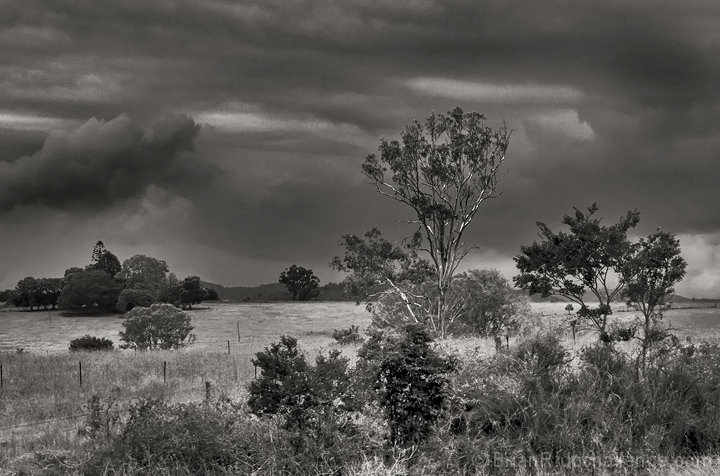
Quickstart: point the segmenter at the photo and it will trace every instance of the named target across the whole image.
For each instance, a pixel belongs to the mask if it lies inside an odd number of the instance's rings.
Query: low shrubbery
[[[347,345],[362,342],[362,338],[360,335],[360,328],[355,325],[351,325],[349,328],[334,330],[332,336],[335,340],[335,341],[341,345]]]
[[[69,347],[69,351],[78,351],[82,350],[89,351],[106,351],[113,350],[113,343],[110,339],[95,337],[96,336],[85,335],[85,336],[71,340]]]
[[[368,468],[400,474],[510,474],[523,473],[586,474],[590,472],[641,472],[669,459],[710,456],[720,453],[720,348],[714,345],[685,346],[670,338],[653,347],[642,370],[634,356],[616,346],[601,342],[588,346],[572,357],[555,332],[542,332],[520,343],[512,350],[489,357],[469,351],[457,358],[439,353],[423,326],[411,325],[398,332],[373,332],[358,352],[357,364],[350,368],[348,359],[336,351],[308,360],[292,337],[284,337],[256,355],[254,362],[262,373],[250,384],[247,405],[223,400],[184,405],[147,401],[132,406],[125,421],[109,439],[101,439],[85,463],[85,472],[149,474],[360,474]]]
[[[282,437],[273,437],[277,432],[270,424],[254,421],[241,409],[227,401],[216,401],[207,403],[169,404],[152,400],[144,400],[131,407],[125,425],[90,456],[82,465],[82,474],[223,474],[250,474],[254,472],[274,469],[267,456],[273,452],[282,453],[284,444]]]

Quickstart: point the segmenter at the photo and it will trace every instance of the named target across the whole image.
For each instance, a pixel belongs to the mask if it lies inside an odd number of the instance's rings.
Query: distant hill
[[[203,286],[213,289],[217,292],[221,300],[225,300],[233,302],[274,301],[291,301],[291,295],[283,284],[277,283],[264,284],[253,287],[228,287],[213,283],[204,282]],[[320,292],[318,300],[323,301],[350,301],[345,295],[342,284],[333,283],[329,283],[319,288]]]
[[[720,299],[716,298],[690,298],[679,295],[674,295],[670,298],[670,302],[677,304],[689,304],[693,303],[698,304],[711,304],[720,303]],[[570,300],[559,296],[552,296],[544,298],[539,295],[529,295],[530,302],[571,302]],[[584,296],[585,302],[591,302],[595,300],[594,296],[590,293],[588,293]],[[620,298],[615,302],[623,302]]]
[[[204,282],[203,285],[218,292],[220,299],[233,302],[272,301],[291,301],[291,296],[284,285],[280,283],[263,284],[255,287],[228,287],[217,284]],[[343,285],[331,282],[320,287],[319,301],[353,301],[345,295]],[[670,301],[677,304],[711,304],[720,303],[720,299],[700,298],[690,298],[674,294]],[[559,296],[551,296],[545,299],[538,295],[529,295],[530,302],[569,302],[571,301]],[[591,303],[594,299],[589,292],[585,297],[586,301]]]

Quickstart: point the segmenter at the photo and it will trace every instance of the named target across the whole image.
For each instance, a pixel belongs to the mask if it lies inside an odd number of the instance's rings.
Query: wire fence
[[[20,428],[25,428],[30,427],[39,426],[60,421],[64,421],[68,420],[81,418],[90,415],[90,411],[82,413],[71,415],[56,417],[43,420],[26,422],[21,423],[4,427],[0,427],[0,432],[8,431]]]
[[[93,415],[92,404],[89,403],[90,410],[78,413],[31,421],[26,421],[10,425],[0,426],[0,441],[4,437],[13,436],[16,430],[22,430],[39,427],[60,422],[85,418]],[[119,413],[126,412],[131,405],[139,401],[138,398],[121,399],[113,398],[108,398],[108,403],[117,406],[115,411]],[[210,401],[212,397],[213,387],[211,381],[205,381],[203,387],[205,401]],[[72,427],[60,429],[57,431],[64,431],[79,430],[78,425],[73,425]],[[97,403],[99,405],[100,401],[98,395],[93,395],[90,401]]]

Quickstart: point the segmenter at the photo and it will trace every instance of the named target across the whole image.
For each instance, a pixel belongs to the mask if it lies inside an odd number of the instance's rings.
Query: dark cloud
[[[189,116],[175,116],[156,122],[148,132],[124,115],[108,121],[92,119],[74,130],[51,132],[39,151],[12,161],[0,163],[0,210],[7,211],[19,206],[42,206],[61,210],[78,209],[89,211],[101,209],[143,194],[149,185],[154,185],[181,193],[185,188],[205,183],[216,172],[213,167],[192,157],[193,142],[200,128]]]
[[[683,235],[693,260],[692,288],[720,295],[720,284],[702,287],[713,253],[719,253],[720,220],[712,205],[720,200],[719,176],[720,68],[717,29],[720,7],[716,1],[658,2],[652,0],[589,2],[558,0],[510,4],[491,0],[415,0],[408,2],[312,0],[170,1],[109,0],[100,8],[91,0],[46,2],[11,0],[0,20],[0,168],[0,207],[37,206],[68,211],[102,209],[105,221],[137,224],[116,233],[118,243],[159,247],[165,238],[180,260],[192,246],[202,246],[209,263],[234,262],[234,269],[202,268],[233,284],[272,280],[284,261],[306,262],[319,272],[334,253],[340,235],[378,225],[395,238],[413,231],[397,221],[407,217],[402,208],[384,201],[363,181],[359,166],[364,156],[375,151],[380,137],[396,137],[407,122],[458,106],[485,113],[493,125],[505,121],[514,131],[500,198],[483,206],[467,240],[482,247],[476,261],[509,262],[520,246],[535,238],[537,219],[557,226],[563,214],[596,201],[608,221],[635,207],[642,213],[640,234],[658,227]],[[151,124],[173,112],[196,118],[170,120],[145,130],[137,124]],[[173,227],[157,224],[164,208],[175,218]]]

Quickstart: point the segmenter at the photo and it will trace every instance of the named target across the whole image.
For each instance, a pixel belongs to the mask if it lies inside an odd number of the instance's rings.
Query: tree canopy
[[[380,140],[379,155],[372,154],[367,157],[362,167],[363,172],[380,193],[410,207],[411,215],[407,221],[418,228],[411,241],[416,245],[416,252],[424,252],[433,271],[434,284],[437,290],[433,315],[425,316],[434,330],[444,334],[447,329],[445,298],[455,271],[469,250],[464,241],[464,234],[483,202],[496,196],[500,169],[509,145],[510,133],[505,127],[493,128],[485,124],[485,116],[475,112],[467,113],[456,107],[446,115],[432,113],[423,124],[416,121],[406,127],[399,140]]]
[[[119,296],[122,290],[122,286],[120,282],[111,277],[107,272],[97,269],[92,269],[70,274],[66,279],[66,283],[58,299],[58,305],[63,309],[75,309],[79,308],[96,309],[107,311],[113,311],[117,304]]]
[[[666,337],[666,332],[657,326],[662,316],[662,309],[668,299],[674,291],[674,286],[684,277],[687,264],[681,255],[679,240],[670,233],[659,230],[653,234],[641,239],[633,248],[630,255],[622,269],[623,274],[626,284],[623,294],[628,306],[633,307],[642,313],[643,321],[643,333],[640,344],[639,364],[644,367],[647,354],[652,345]]]
[[[135,288],[149,290],[157,301],[165,288],[167,275],[169,271],[167,263],[163,260],[143,255],[138,254],[124,261],[121,270],[117,275],[118,279],[122,280],[126,288]]]
[[[594,203],[585,213],[575,207],[575,214],[564,216],[562,222],[569,227],[569,232],[553,232],[546,224],[538,222],[540,241],[521,248],[521,254],[514,259],[520,274],[514,277],[515,284],[522,289],[541,296],[560,295],[580,305],[578,315],[589,318],[603,338],[606,332],[607,316],[612,313],[611,302],[620,296],[627,283],[627,277],[623,270],[633,246],[628,238],[628,231],[639,223],[638,211],[630,211],[613,225],[601,225],[602,219],[595,216],[599,208]],[[596,308],[589,308],[587,294],[599,303]]]
[[[311,269],[307,269],[296,265],[292,265],[281,273],[279,277],[279,282],[285,285],[292,296],[292,300],[306,301],[317,298],[319,294],[318,286],[320,282]]]
[[[98,241],[95,246],[92,253],[91,262],[87,269],[99,269],[103,270],[113,277],[121,270],[121,265],[118,258],[112,253],[108,251],[102,241]]]

